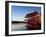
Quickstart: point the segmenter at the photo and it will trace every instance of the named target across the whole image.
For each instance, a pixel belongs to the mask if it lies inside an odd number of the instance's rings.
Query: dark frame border
[[[41,3],[33,2],[28,2],[16,1],[5,1],[5,36],[13,36],[24,35],[29,35],[40,34],[45,34],[45,3]],[[23,3],[34,4],[42,4],[44,7],[44,32],[42,33],[33,33],[21,34],[15,34],[9,35],[9,24],[8,26],[9,22],[9,19],[8,21],[9,17],[9,3]]]

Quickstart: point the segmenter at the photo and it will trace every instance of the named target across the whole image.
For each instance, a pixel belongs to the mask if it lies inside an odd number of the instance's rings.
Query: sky
[[[12,5],[11,9],[12,7],[11,11],[12,13],[11,17],[12,15],[11,19],[12,17],[12,21],[24,21],[25,18],[24,18],[26,14],[34,12],[34,11],[41,12],[41,7],[37,7],[27,6],[18,6]]]

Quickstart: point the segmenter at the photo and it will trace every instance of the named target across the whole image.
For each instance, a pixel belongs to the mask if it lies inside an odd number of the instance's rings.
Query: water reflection
[[[13,23],[12,26],[12,31],[23,31],[27,29],[26,26],[26,24],[24,23]]]

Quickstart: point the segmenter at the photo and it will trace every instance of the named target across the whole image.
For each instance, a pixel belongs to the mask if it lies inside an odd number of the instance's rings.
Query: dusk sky
[[[24,21],[24,18],[26,14],[34,12],[34,11],[41,12],[41,7],[37,7],[27,6],[18,6],[12,5],[11,9],[12,7],[11,11],[12,15],[11,14],[12,21]]]

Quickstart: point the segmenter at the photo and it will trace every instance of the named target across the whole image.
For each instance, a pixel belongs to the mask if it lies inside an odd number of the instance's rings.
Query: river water
[[[24,23],[13,23],[12,26],[12,31],[22,31],[27,29],[26,26],[26,24]]]

